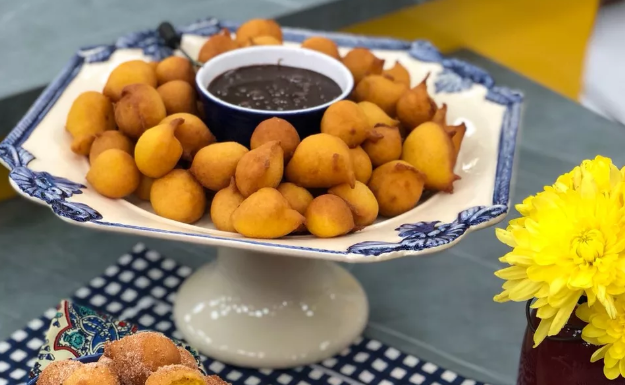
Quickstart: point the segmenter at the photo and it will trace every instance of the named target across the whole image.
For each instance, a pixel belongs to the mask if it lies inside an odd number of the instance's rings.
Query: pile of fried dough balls
[[[456,176],[453,171],[466,127],[446,125],[446,105],[438,108],[427,92],[426,79],[412,89],[409,71],[398,62],[391,69],[383,70],[384,62],[367,49],[355,47],[342,58],[334,41],[321,37],[312,37],[302,43],[302,47],[319,51],[342,61],[353,74],[356,85],[350,100],[336,102],[324,113],[319,133],[301,140],[295,128],[285,120],[273,117],[259,124],[252,135],[250,149],[236,142],[218,142],[204,122],[194,86],[194,68],[186,58],[173,56],[158,62],[130,61],[122,63],[112,71],[102,92],[85,92],[75,100],[68,115],[66,127],[73,138],[71,149],[78,154],[88,156],[91,166],[86,179],[96,191],[109,198],[123,198],[131,194],[150,202],[156,214],[180,222],[193,223],[204,217],[208,205],[212,221],[218,230],[238,233],[250,238],[274,238],[309,232],[318,237],[336,237],[372,224],[378,216],[391,217],[407,212],[417,205],[424,189],[451,193]],[[251,45],[282,44],[282,31],[275,21],[256,19],[242,24],[233,39],[227,30],[210,37],[200,51],[199,60],[205,62],[221,53]]]
[[[64,360],[54,361],[44,368],[37,380],[36,385],[231,385],[215,375],[206,376],[201,372],[196,360],[192,354],[184,348],[177,345],[163,334],[155,332],[139,332],[105,344],[104,353],[97,362],[88,363],[84,364],[76,360]]]

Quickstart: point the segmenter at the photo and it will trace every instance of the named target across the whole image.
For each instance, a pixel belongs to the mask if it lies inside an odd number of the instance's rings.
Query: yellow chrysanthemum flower
[[[528,198],[516,207],[523,217],[511,221],[506,229],[496,229],[498,239],[514,249],[499,260],[508,263],[510,267],[497,271],[495,275],[507,281],[503,285],[503,292],[494,298],[497,302],[514,301],[526,301],[533,298],[537,299],[532,306],[541,320],[534,337],[535,346],[541,343],[546,337],[558,334],[569,318],[582,295],[586,295],[591,306],[597,301],[604,307],[609,317],[616,318],[617,312],[613,297],[625,293],[625,212],[623,206],[624,171],[619,171],[608,158],[598,157],[593,160],[587,160],[570,172],[559,177],[554,185],[545,187],[544,191]]]
[[[617,310],[617,316],[614,320],[610,317],[603,306],[590,306],[587,304],[580,305],[576,311],[576,315],[583,321],[587,323],[582,332],[582,338],[587,342],[594,345],[604,345],[595,351],[591,357],[591,362],[595,362],[601,359],[604,359],[604,374],[608,379],[613,380],[621,376],[625,377],[625,299],[622,295],[615,299],[614,303]]]

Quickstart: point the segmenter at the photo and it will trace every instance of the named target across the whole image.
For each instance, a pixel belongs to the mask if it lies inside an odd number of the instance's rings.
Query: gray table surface
[[[522,304],[494,304],[492,296],[499,292],[501,283],[492,273],[500,267],[497,260],[507,249],[498,243],[491,228],[470,235],[456,247],[441,253],[421,258],[407,258],[376,264],[348,266],[365,286],[371,305],[371,317],[366,335],[470,377],[494,384],[515,384],[519,350],[525,322]],[[207,247],[93,231],[67,224],[56,218],[47,208],[16,198],[0,204],[0,341],[25,324],[99,274],[136,243],[141,242],[182,263],[194,267],[200,266],[214,256],[215,251]],[[470,61],[488,70],[498,83],[522,90],[526,97],[523,125],[518,147],[513,201],[517,202],[552,182],[556,176],[571,169],[582,160],[600,154],[612,157],[618,165],[624,164],[625,127],[610,122],[511,71],[468,51],[460,51],[452,55]]]

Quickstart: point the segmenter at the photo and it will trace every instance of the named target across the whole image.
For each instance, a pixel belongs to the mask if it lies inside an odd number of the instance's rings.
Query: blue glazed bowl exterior
[[[251,135],[258,124],[272,117],[278,117],[291,123],[298,131],[300,138],[304,138],[320,131],[320,124],[324,113],[331,104],[348,97],[353,88],[353,78],[349,70],[339,61],[331,57],[318,52],[298,47],[278,46],[259,46],[249,48],[239,49],[222,54],[210,60],[201,67],[196,76],[196,86],[204,109],[206,123],[219,142],[228,141],[236,141],[249,148]],[[307,69],[314,71],[326,76],[336,82],[342,92],[337,98],[325,104],[305,109],[288,111],[267,111],[250,109],[227,103],[211,93],[207,90],[209,84],[218,76],[233,69],[255,65],[281,65]]]
[[[103,354],[96,354],[94,355],[89,355],[76,358],[74,359],[78,361],[79,361],[83,363],[90,363],[97,362]],[[27,385],[36,385],[37,379],[38,381],[38,377],[36,377],[28,381]]]
[[[285,120],[292,124],[297,130],[299,135],[302,139],[312,134],[319,133],[321,120],[327,107],[315,110],[292,114],[280,114],[278,110],[274,115],[260,114],[250,111],[238,111],[233,109],[227,105],[217,103],[200,93],[203,106],[205,113],[205,119],[206,123],[219,142],[230,141],[236,141],[250,149],[250,138],[255,128],[263,121],[272,117],[277,117]]]

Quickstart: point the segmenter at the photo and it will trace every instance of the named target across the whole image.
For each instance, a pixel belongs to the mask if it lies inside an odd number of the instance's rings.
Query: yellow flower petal
[[[537,313],[537,317],[542,319],[554,317],[558,311],[559,310],[548,305],[547,305],[538,309]]]
[[[501,293],[495,296],[494,296],[493,300],[496,302],[501,303],[510,301],[510,298],[508,297],[508,293],[509,292],[505,291]]]
[[[548,299],[546,298],[541,298],[537,300],[529,307],[536,309],[543,307],[543,306],[548,305]]]
[[[568,321],[577,304],[579,298],[581,293],[571,293],[566,301],[561,308],[560,308],[555,316],[552,324],[549,331],[549,335],[557,335],[565,325]]]
[[[541,283],[535,282],[528,279],[525,279],[520,281],[513,287],[509,289],[509,296],[511,300],[516,301],[526,301],[534,297],[536,292],[542,287]]]
[[[618,369],[618,364],[619,360],[615,358],[611,355],[611,349],[608,349],[605,356],[604,357],[604,362],[605,366],[610,367],[615,367],[615,365]]]
[[[513,236],[512,237],[512,233],[500,228],[496,228],[496,235],[500,242],[501,242],[513,248],[517,246],[516,242]]]
[[[516,280],[523,279],[527,278],[527,273],[525,267],[512,266],[511,267],[505,268],[495,272],[495,276],[502,279],[509,280]]]
[[[618,365],[616,365],[612,367],[604,366],[604,374],[609,380],[613,380],[619,377],[620,373],[620,370]]]
[[[579,305],[576,310],[576,316],[581,320],[587,323],[591,321],[590,320],[591,311],[588,304],[584,302],[584,304]]]
[[[596,269],[594,266],[589,268],[581,268],[576,271],[570,278],[568,282],[568,285],[573,287],[582,289],[589,288],[593,286],[593,279],[595,275]]]
[[[541,320],[537,329],[533,337],[534,344],[534,348],[538,346],[545,339],[553,321],[552,317],[551,319],[543,319]]]
[[[625,360],[621,359],[619,362],[619,369],[621,376],[625,377]]]
[[[593,363],[601,359],[603,359],[607,351],[611,346],[612,345],[606,345],[596,350],[591,357],[590,361]]]
[[[596,327],[591,324],[588,324],[583,328],[582,333],[582,337],[584,338],[588,337],[593,338],[597,338],[606,335],[606,331],[604,329],[600,329]]]

